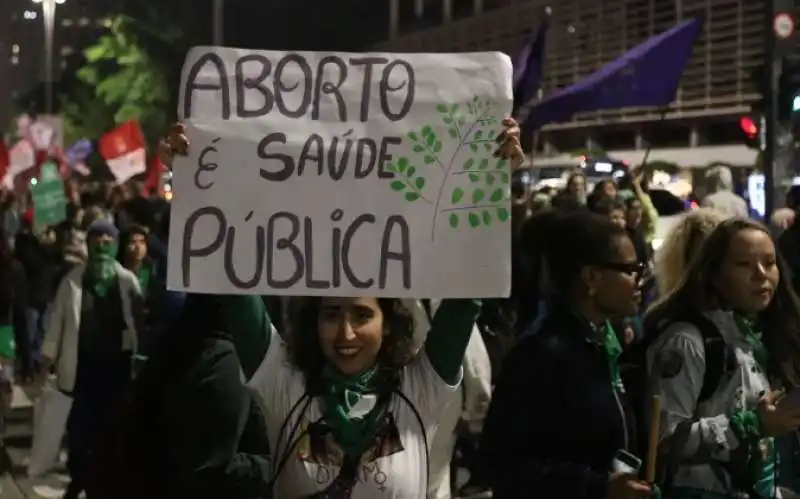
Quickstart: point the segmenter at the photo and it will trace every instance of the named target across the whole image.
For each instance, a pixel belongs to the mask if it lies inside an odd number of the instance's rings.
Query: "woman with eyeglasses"
[[[532,334],[525,334],[506,359],[493,395],[481,444],[484,467],[496,499],[535,497],[539,499],[582,498],[591,499],[622,499],[648,496],[652,492],[649,485],[613,465],[619,453],[636,451],[635,425],[627,404],[617,362],[622,347],[610,325],[610,320],[635,314],[639,305],[642,267],[625,229],[600,216],[586,212],[576,212],[565,217],[549,230],[545,257],[552,300],[545,315],[534,323]]]
[[[776,484],[777,453],[774,439],[800,428],[800,399],[797,385],[800,380],[800,302],[793,291],[781,258],[767,228],[750,219],[734,218],[723,221],[710,233],[679,284],[648,312],[644,324],[652,342],[647,351],[648,380],[651,392],[661,395],[660,445],[664,468],[662,481],[667,498],[717,499],[740,497],[769,498],[783,497]],[[786,398],[774,390],[783,386],[789,394]]]

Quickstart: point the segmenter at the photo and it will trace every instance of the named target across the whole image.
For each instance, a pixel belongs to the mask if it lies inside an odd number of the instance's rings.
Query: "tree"
[[[138,120],[148,140],[154,142],[168,124],[169,83],[162,69],[139,44],[131,28],[135,21],[122,15],[113,20],[109,32],[84,51],[85,65],[77,71],[78,85],[61,101],[61,113],[65,123],[65,136],[70,135],[74,138],[84,138],[96,139],[115,125],[131,119]]]

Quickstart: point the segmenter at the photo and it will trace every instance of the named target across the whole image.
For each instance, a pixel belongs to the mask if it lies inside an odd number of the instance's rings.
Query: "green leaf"
[[[433,152],[438,153],[436,154],[440,153],[443,147],[443,146],[442,142],[437,140],[433,146]]]
[[[413,141],[417,141],[418,139],[418,137],[416,133],[412,131],[407,133],[407,137]]]
[[[473,139],[475,140],[479,140],[481,139],[483,135],[483,131],[481,130],[477,130],[474,134]]]
[[[448,117],[442,117],[441,119],[443,123],[447,125],[451,125],[453,122],[452,118]]]
[[[448,133],[450,137],[454,139],[458,137],[458,133],[456,128],[448,128]]]
[[[400,159],[399,157],[397,164],[398,172],[402,173],[406,170],[409,165],[409,161],[406,157],[401,157]]]
[[[484,193],[483,189],[478,188],[473,190],[472,195],[472,202],[474,203],[478,203],[483,200],[485,196],[485,191]]]
[[[457,214],[455,213],[451,213],[449,217],[449,225],[453,228],[457,228],[459,223],[459,219]]]
[[[502,183],[507,184],[509,183],[509,174],[506,172],[501,172],[500,174]]]
[[[406,177],[408,178],[412,178],[414,175],[416,171],[415,167],[413,166],[409,166],[406,172]]]
[[[488,168],[489,164],[489,159],[487,158],[485,158],[481,160],[479,165],[478,168],[480,170],[484,170]]]
[[[430,165],[434,163],[435,161],[435,157],[428,155],[426,155],[423,159],[423,160],[426,165]]]
[[[494,184],[495,180],[495,178],[493,174],[491,173],[487,173],[485,176],[487,185],[491,185]]]
[[[453,114],[457,112],[459,108],[459,104],[457,103],[453,103],[450,109],[451,114]]]
[[[476,182],[480,180],[480,176],[478,174],[474,173],[471,173],[467,175],[471,182]]]
[[[471,148],[472,152],[477,152],[478,150],[478,144],[472,143],[470,145],[470,150]]]
[[[487,151],[491,151],[493,147],[491,143],[489,142],[485,142],[484,144],[483,142],[484,148]]]
[[[396,170],[396,168],[394,164],[392,163],[388,163],[385,168],[386,171],[391,172],[395,172]]]
[[[460,202],[464,195],[464,192],[461,188],[457,187],[453,190],[451,197],[452,204],[456,204]]]
[[[474,163],[474,159],[472,158],[468,158],[463,164],[463,170],[470,170]]]
[[[393,190],[398,191],[404,190],[406,188],[406,184],[402,181],[396,180],[397,181],[392,181],[390,185]]]
[[[405,195],[405,199],[410,202],[416,201],[417,200],[421,198],[420,194],[415,192],[406,192]]]
[[[424,189],[426,182],[425,178],[421,177],[417,177],[415,181],[416,187],[420,190]]]
[[[470,212],[468,215],[468,219],[470,226],[474,228],[479,226],[480,224],[480,219],[478,215],[474,213]]]
[[[416,153],[420,153],[424,151],[426,149],[421,145],[417,144],[413,146],[413,151]]]
[[[502,200],[503,198],[503,189],[501,188],[495,188],[492,192],[490,196],[490,201],[493,202],[498,202]]]
[[[429,135],[433,132],[432,128],[428,125],[426,125],[422,128],[421,133],[421,134],[424,138],[425,137]]]
[[[510,218],[508,209],[507,209],[503,207],[497,209],[497,217],[501,222],[505,222]]]
[[[437,139],[436,140],[436,136],[434,133],[430,133],[432,134],[427,135],[426,140],[428,146],[431,147],[433,146]]]
[[[437,104],[436,107],[437,112],[442,113],[446,113],[448,112],[448,108],[446,104],[440,103],[441,104]]]
[[[501,169],[506,166],[506,160],[502,158],[498,158],[496,162],[495,169]]]
[[[490,212],[486,210],[485,209],[482,213],[483,222],[486,226],[490,225],[492,220]]]

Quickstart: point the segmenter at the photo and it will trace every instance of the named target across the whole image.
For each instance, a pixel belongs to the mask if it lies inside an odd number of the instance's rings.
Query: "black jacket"
[[[612,462],[617,450],[635,450],[635,421],[624,400],[624,394],[613,387],[607,355],[602,345],[593,341],[590,327],[564,307],[555,305],[542,320],[537,321],[514,348],[505,361],[486,420],[481,445],[482,458],[487,475],[483,478],[493,489],[495,499],[587,499],[604,498]]]

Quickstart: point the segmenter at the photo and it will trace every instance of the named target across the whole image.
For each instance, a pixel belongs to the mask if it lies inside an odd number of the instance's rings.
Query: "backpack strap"
[[[705,353],[705,371],[702,388],[699,397],[698,402],[706,402],[714,395],[725,377],[730,373],[735,371],[737,367],[737,361],[734,352],[725,341],[715,323],[701,314],[697,314],[689,321],[698,328],[702,336]]]

